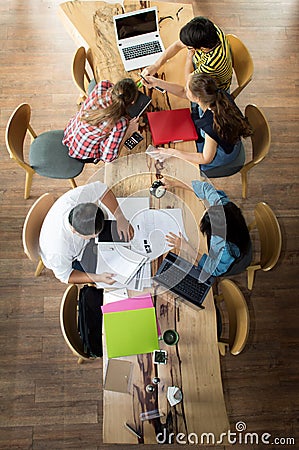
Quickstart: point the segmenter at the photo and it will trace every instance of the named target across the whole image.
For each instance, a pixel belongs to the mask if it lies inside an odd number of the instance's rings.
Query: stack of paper
[[[150,294],[130,298],[113,302],[102,306],[104,326],[108,358],[112,358],[131,355],[149,353],[155,350],[159,349],[157,324],[155,311]]]
[[[115,274],[114,279],[120,283],[124,285],[129,284],[136,274],[142,267],[148,259],[148,257],[135,252],[125,247],[111,245],[109,249],[98,247],[98,259],[97,264],[96,273],[100,273],[107,272]]]

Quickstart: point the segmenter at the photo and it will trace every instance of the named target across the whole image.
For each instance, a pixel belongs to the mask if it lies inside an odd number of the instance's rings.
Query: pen
[[[162,93],[165,93],[165,89],[161,88],[158,86],[153,86],[154,89]],[[144,76],[140,73],[137,74],[141,77],[141,78],[146,84],[150,84],[149,83]],[[138,86],[139,87],[140,80],[139,79]]]

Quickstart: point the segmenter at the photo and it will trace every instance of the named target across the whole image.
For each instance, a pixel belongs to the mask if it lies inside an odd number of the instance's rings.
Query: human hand
[[[147,77],[149,75],[155,75],[153,74],[157,73],[158,68],[157,67],[155,64],[153,64],[149,66],[144,69],[143,70],[141,73],[142,76]]]
[[[129,122],[126,133],[127,135],[131,136],[134,132],[138,131],[139,125],[139,117],[133,117]]]
[[[174,234],[176,233],[170,232],[165,238],[167,242],[170,247],[174,247],[180,249],[182,246],[184,239],[181,232],[179,232],[179,235]]]
[[[117,223],[117,231],[120,238],[124,238],[126,241],[130,241],[133,238],[134,234],[134,230],[132,226],[130,225],[128,221],[123,214],[119,214],[119,215],[120,216],[116,217]]]
[[[103,274],[98,274],[93,276],[93,281],[103,283],[111,285],[115,283],[117,281],[113,279],[113,276],[115,276],[115,274],[106,272],[101,273]]]
[[[175,156],[175,149],[169,148],[165,148],[160,147],[153,149],[152,150],[146,153],[148,154],[153,158],[160,161],[160,162],[164,162],[167,159],[172,156]]]

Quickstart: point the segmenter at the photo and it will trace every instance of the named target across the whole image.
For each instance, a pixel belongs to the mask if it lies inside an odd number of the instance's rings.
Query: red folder
[[[187,141],[196,140],[198,136],[195,126],[192,120],[189,108],[181,108],[183,109],[166,110],[154,112],[148,112],[147,115],[152,136],[153,145],[165,144],[171,142]]]

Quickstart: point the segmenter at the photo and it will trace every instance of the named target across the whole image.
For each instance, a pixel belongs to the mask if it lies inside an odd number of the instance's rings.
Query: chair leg
[[[72,177],[70,180],[69,178],[70,185],[71,183],[72,188],[76,188],[77,186],[75,181]]]
[[[228,348],[229,347],[228,344],[220,341],[218,343],[218,348],[221,355],[221,356],[225,356],[226,355],[226,351]]]
[[[28,199],[29,198],[31,189],[33,176],[34,172],[28,172],[26,171],[25,187],[24,198],[24,199]]]
[[[250,267],[250,265],[247,269],[248,279],[248,289],[251,290],[252,290],[254,281],[255,271],[258,269],[255,267]]]
[[[242,198],[247,198],[247,192],[248,188],[247,183],[247,172],[241,172],[242,188]]]
[[[77,363],[79,364],[83,364],[84,363],[84,359],[80,357],[79,356]]]
[[[35,272],[34,276],[36,277],[40,275],[40,274],[44,268],[45,267],[42,260],[40,258],[36,269]]]

